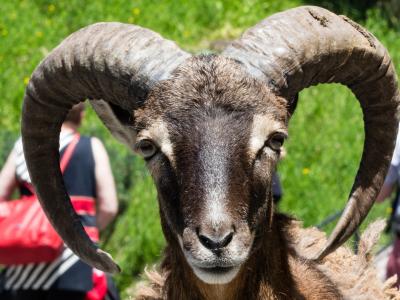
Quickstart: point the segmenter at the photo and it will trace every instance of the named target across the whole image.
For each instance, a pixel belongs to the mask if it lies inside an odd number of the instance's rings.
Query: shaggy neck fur
[[[165,256],[161,266],[162,271],[168,274],[162,289],[163,299],[211,299],[215,300],[236,299],[343,299],[330,280],[314,267],[312,262],[298,257],[290,247],[286,230],[289,219],[283,215],[275,214],[272,227],[269,231],[268,226],[259,226],[262,230],[258,232],[257,239],[248,260],[242,267],[236,278],[228,284],[222,285],[209,285],[199,280],[194,274],[181,252],[178,244],[168,230],[165,234],[169,244],[166,249]],[[297,278],[293,275],[298,273],[301,277]],[[318,295],[314,292],[318,290]]]

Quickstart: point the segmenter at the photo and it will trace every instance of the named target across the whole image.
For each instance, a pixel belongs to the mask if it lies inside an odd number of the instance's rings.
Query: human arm
[[[16,157],[15,150],[12,150],[7,159],[5,164],[0,172],[0,202],[2,201],[9,200],[9,199],[17,185],[17,182],[15,176],[16,165],[15,164],[15,159]]]
[[[387,175],[384,183],[379,194],[378,195],[375,201],[378,203],[381,203],[391,195],[393,191],[399,176],[398,173],[398,166],[396,165],[391,164]]]
[[[95,164],[95,177],[96,183],[97,205],[97,211],[96,220],[98,228],[102,231],[114,218],[118,211],[118,203],[115,184],[110,164],[108,155],[101,141],[95,137],[91,139],[92,148]]]
[[[379,203],[383,202],[386,199],[391,195],[394,189],[394,185],[392,184],[384,184],[381,189],[381,190],[376,199],[376,202]]]

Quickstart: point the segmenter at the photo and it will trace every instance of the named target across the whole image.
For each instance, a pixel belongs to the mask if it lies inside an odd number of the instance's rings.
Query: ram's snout
[[[185,228],[181,237],[179,238],[182,250],[187,261],[198,278],[209,284],[224,284],[233,280],[239,271],[242,264],[246,261],[253,242],[253,235],[250,231],[248,226],[244,223],[235,224],[230,218],[224,222],[214,223],[216,222],[203,222],[198,226]]]

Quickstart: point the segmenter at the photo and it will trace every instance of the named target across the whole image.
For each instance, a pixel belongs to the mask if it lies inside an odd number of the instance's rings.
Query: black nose
[[[198,237],[202,245],[207,248],[213,251],[220,250],[228,245],[232,240],[234,232],[232,231],[228,233],[227,234],[216,237],[214,236],[212,237],[204,235],[205,234],[198,233]]]

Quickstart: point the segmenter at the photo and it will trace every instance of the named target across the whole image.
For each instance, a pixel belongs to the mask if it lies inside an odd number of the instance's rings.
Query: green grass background
[[[208,48],[215,40],[235,38],[245,29],[265,17],[279,11],[305,4],[321,5],[342,14],[347,14],[361,23],[377,36],[389,50],[396,66],[400,70],[400,40],[398,16],[400,6],[395,0],[379,1],[317,1],[286,0],[276,1],[269,0],[225,1],[201,0],[183,1],[130,1],[126,0],[106,1],[84,1],[80,0],[58,1],[37,0],[33,1],[2,0],[0,6],[0,167],[4,161],[18,135],[21,104],[25,87],[34,68],[45,55],[70,33],[86,25],[100,21],[116,21],[137,24],[161,33],[164,37],[175,40],[181,47],[196,53]],[[339,85],[321,85],[301,92],[299,106],[290,124],[289,133],[290,137],[286,145],[288,154],[279,167],[284,189],[284,197],[280,208],[302,220],[308,226],[318,223],[326,217],[344,206],[360,159],[363,140],[362,114],[358,103],[348,89]],[[123,269],[122,274],[116,277],[119,287],[124,291],[133,284],[133,277],[138,275],[146,264],[152,264],[160,258],[164,240],[160,228],[155,189],[142,162],[114,140],[90,109],[81,132],[100,137],[104,142],[110,155],[118,190],[121,207],[120,215],[114,224],[103,234],[103,245],[112,253]],[[374,207],[365,224],[378,217],[387,217],[387,204]]]

